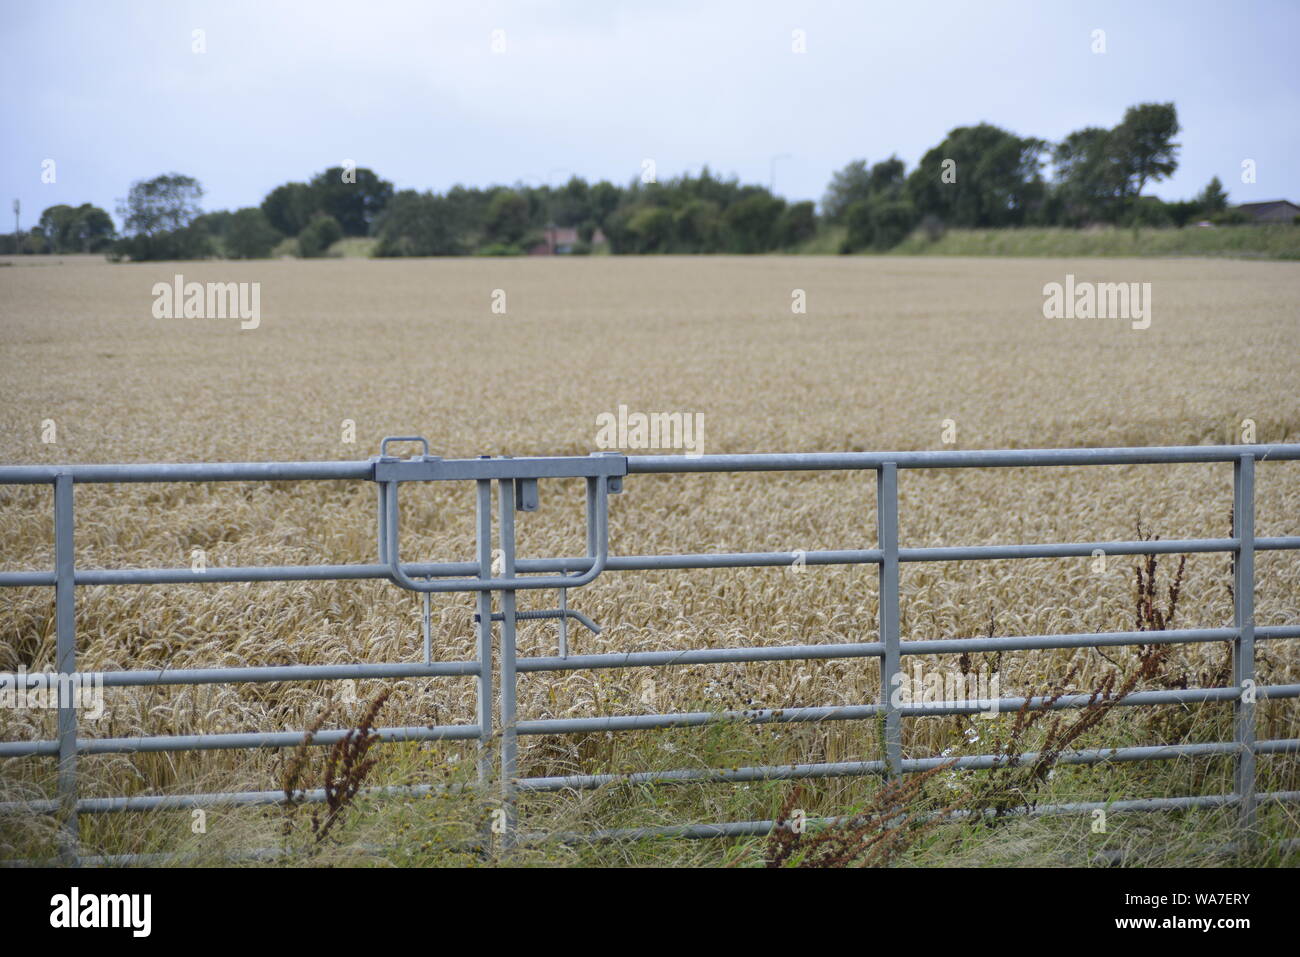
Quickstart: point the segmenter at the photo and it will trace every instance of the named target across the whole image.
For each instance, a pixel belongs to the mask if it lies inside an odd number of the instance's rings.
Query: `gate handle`
[[[399,586],[415,592],[436,592],[481,591],[579,587],[590,583],[604,570],[608,556],[608,476],[600,476],[590,480],[595,485],[595,495],[588,494],[588,517],[596,520],[596,546],[593,564],[584,572],[574,575],[459,579],[420,582],[410,577],[402,570],[399,555],[398,480],[388,480],[380,484],[387,487],[383,496],[386,554],[390,580]]]
[[[421,443],[423,450],[423,455],[427,458],[429,454],[429,443],[423,436],[386,436],[381,441],[381,445],[380,456],[387,456],[387,445],[391,442],[416,442]]]

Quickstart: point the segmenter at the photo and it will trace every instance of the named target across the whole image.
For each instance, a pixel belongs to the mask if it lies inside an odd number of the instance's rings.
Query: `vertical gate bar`
[[[57,474],[54,484],[56,589],[56,668],[58,684],[58,754],[57,787],[61,805],[62,831],[61,857],[67,862],[75,864],[78,855],[79,829],[77,810],[77,718],[72,677],[76,672],[75,579],[74,544],[74,485],[71,473]]]
[[[881,659],[881,701],[885,716],[884,737],[886,767],[890,778],[897,777],[901,772],[901,713],[892,700],[891,681],[901,670],[899,619],[899,569],[897,464],[884,462],[877,472],[877,536],[883,559],[879,567],[879,631],[884,653]]]
[[[568,658],[567,597],[567,589],[560,587],[559,592],[560,611],[559,626],[559,657]]]
[[[587,478],[586,483],[586,553],[588,557],[595,557],[598,546],[598,528],[596,512],[597,488],[595,478]],[[567,589],[560,589],[561,614],[560,623],[560,646],[559,653],[562,658],[568,657],[568,652],[567,603]]]
[[[384,564],[388,563],[387,528],[387,482],[376,482],[378,503],[378,527],[377,531],[378,553],[378,561]]]
[[[430,593],[423,591],[422,596],[423,641],[424,661],[426,665],[432,663],[431,635],[431,620]]]
[[[1235,788],[1239,802],[1239,821],[1243,842],[1250,842],[1256,825],[1256,778],[1254,685],[1255,677],[1255,622],[1254,599],[1255,586],[1254,473],[1255,457],[1248,452],[1234,462],[1234,536],[1239,541],[1234,564],[1234,627],[1239,631],[1233,645],[1233,681],[1242,695],[1234,704],[1235,742],[1238,747],[1235,774]],[[1245,692],[1249,681],[1251,691]]]
[[[517,775],[517,741],[516,718],[517,689],[516,652],[516,593],[512,588],[501,591],[500,694],[499,710],[502,729],[501,764],[501,794],[505,816],[502,846],[512,847],[517,816],[515,801],[515,779]],[[514,483],[508,480],[498,481],[499,529],[503,577],[510,578],[515,575],[515,505]]]
[[[478,746],[478,780],[482,796],[486,797],[492,774],[491,742],[493,725],[492,594],[487,591],[477,591],[477,653],[479,672],[477,683],[477,722],[480,728]],[[492,574],[492,553],[491,542],[492,518],[491,480],[479,480],[476,484],[476,540],[479,578],[490,578]]]

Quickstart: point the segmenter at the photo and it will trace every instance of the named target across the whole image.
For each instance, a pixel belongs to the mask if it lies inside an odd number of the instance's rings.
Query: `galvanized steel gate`
[[[889,685],[906,655],[1217,641],[1232,641],[1233,679],[1230,687],[1138,692],[1121,699],[1123,706],[1231,701],[1235,716],[1233,741],[1079,750],[1061,755],[1061,763],[1086,764],[1228,754],[1236,759],[1233,793],[1037,807],[1033,813],[1085,813],[1094,809],[1143,810],[1237,806],[1242,837],[1250,838],[1259,802],[1300,801],[1300,791],[1256,793],[1255,756],[1300,752],[1300,737],[1256,741],[1255,700],[1300,697],[1300,684],[1255,687],[1255,642],[1300,637],[1300,625],[1255,627],[1255,552],[1300,549],[1300,536],[1261,538],[1254,535],[1255,463],[1300,459],[1300,445],[872,453],[528,457],[448,460],[430,456],[423,437],[385,438],[378,457],[358,462],[0,467],[0,485],[46,484],[54,490],[55,568],[51,571],[0,571],[0,587],[53,586],[56,594],[57,672],[24,677],[29,686],[59,687],[58,734],[55,740],[0,742],[0,759],[48,755],[59,762],[55,799],[0,803],[0,814],[45,813],[62,816],[66,860],[77,861],[79,814],[284,803],[284,791],[90,798],[78,794],[78,754],[293,747],[305,741],[304,731],[100,738],[79,737],[73,681],[95,679],[108,687],[447,676],[476,678],[476,723],[379,729],[382,741],[477,740],[479,786],[500,782],[502,843],[517,840],[516,797],[521,792],[593,788],[612,782],[725,782],[879,774],[893,776],[937,767],[943,758],[904,759],[900,723],[907,716],[972,713],[988,708],[984,701],[896,706]],[[798,553],[806,566],[872,564],[879,566],[879,638],[870,642],[580,655],[568,655],[567,630],[570,619],[596,630],[589,618],[568,607],[567,594],[607,571],[783,566],[797,559],[789,552],[611,556],[608,521],[609,498],[631,474],[866,469],[877,473],[877,544],[875,548]],[[344,580],[381,578],[425,596],[435,592],[476,592],[477,656],[471,661],[434,662],[426,616],[424,661],[149,671],[77,672],[75,594],[78,585]],[[1231,462],[1235,527],[1232,538],[917,548],[900,547],[898,536],[898,470]],[[902,641],[899,625],[899,570],[902,563],[1092,556],[1099,549],[1109,555],[1227,552],[1234,558],[1233,627],[1148,631]],[[376,564],[156,569],[78,569],[74,562],[74,487],[83,483],[240,482],[370,480],[378,489]],[[881,658],[879,701],[851,706],[614,716],[553,720],[517,720],[516,705],[519,673],[739,662]],[[518,736],[576,734],[703,725],[718,720],[781,723],[883,719],[885,748],[879,760],[612,775],[518,777]],[[467,562],[405,563],[400,558],[399,490],[403,482],[470,481],[476,483],[476,558]],[[526,560],[515,555],[515,512],[538,509],[540,481],[561,478],[586,480],[586,555]],[[605,831],[588,837],[757,835],[771,831],[772,820]],[[519,619],[556,619],[561,634],[559,655],[518,658],[515,641]],[[555,589],[560,607],[546,611],[517,611],[515,594],[522,589]],[[1028,700],[1029,707],[1083,708],[1090,695]],[[996,754],[959,758],[956,767],[983,770],[997,765]],[[493,483],[496,487],[500,570],[492,570]],[[394,442],[420,442],[423,453],[404,459],[387,454]],[[499,623],[497,712],[493,709],[493,623]],[[316,732],[313,744],[332,745],[346,730]],[[998,710],[1017,710],[1027,700],[1002,697]],[[387,790],[419,795],[424,786]],[[0,675],[11,689],[19,676]],[[323,801],[317,790],[303,800]]]

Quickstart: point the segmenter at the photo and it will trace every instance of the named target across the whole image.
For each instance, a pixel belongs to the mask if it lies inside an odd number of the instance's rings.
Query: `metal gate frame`
[[[55,563],[53,571],[0,571],[0,587],[52,586],[55,590],[56,673],[27,674],[28,686],[59,686],[58,735],[54,740],[0,742],[0,759],[39,756],[57,758],[57,799],[0,802],[0,814],[43,813],[61,816],[63,860],[79,862],[79,814],[286,803],[284,791],[96,797],[79,796],[76,761],[80,754],[295,747],[308,741],[300,731],[81,738],[69,681],[100,681],[104,687],[420,677],[474,677],[477,691],[475,724],[377,728],[380,741],[476,740],[479,782],[485,800],[499,759],[500,839],[507,848],[519,839],[516,800],[521,793],[595,788],[610,783],[731,782],[876,774],[891,778],[948,764],[945,758],[905,759],[900,748],[902,718],[986,711],[990,701],[896,706],[888,687],[906,655],[1232,641],[1232,687],[1134,692],[1116,702],[1125,706],[1232,701],[1235,736],[1224,742],[1076,750],[1060,755],[1061,764],[1088,764],[1220,755],[1236,757],[1233,793],[1040,806],[1026,813],[1051,814],[1237,806],[1240,838],[1252,839],[1259,803],[1300,801],[1300,791],[1255,793],[1256,755],[1300,752],[1300,738],[1255,740],[1255,699],[1300,697],[1300,684],[1255,687],[1255,642],[1300,637],[1300,625],[1255,627],[1255,559],[1257,551],[1300,549],[1300,536],[1260,538],[1254,532],[1255,463],[1300,460],[1300,444],[1022,450],[627,456],[610,452],[585,456],[455,459],[432,457],[422,437],[384,438],[380,455],[366,461],[344,462],[0,466],[0,485],[44,484],[53,487]],[[424,661],[78,673],[74,590],[76,586],[342,580],[381,579],[424,595]],[[373,481],[377,488],[377,563],[368,564],[141,569],[78,569],[74,562],[74,488],[79,483]],[[1232,538],[905,548],[898,541],[898,474],[899,470],[1169,464],[1232,463],[1234,529]],[[1232,627],[903,641],[899,631],[899,575],[901,563],[1090,557],[1099,549],[1107,556],[1223,552],[1234,556],[1234,618]],[[796,558],[808,565],[877,565],[880,585],[878,640],[870,642],[568,655],[567,626],[571,618],[597,631],[595,623],[567,605],[567,592],[609,571],[789,566]],[[876,472],[877,546],[870,549],[614,556],[609,549],[608,498],[633,474],[846,470]],[[881,658],[880,701],[848,706],[518,720],[517,685],[521,673],[766,661]],[[728,719],[760,724],[865,719],[883,721],[883,759],[722,769],[519,778],[517,737],[697,726]],[[403,481],[473,481],[476,485],[476,556],[471,562],[403,563],[399,557],[398,489]],[[587,486],[587,550],[582,557],[527,559],[516,556],[515,512],[538,509],[540,479],[584,478]],[[476,592],[477,654],[473,661],[432,661],[427,598],[433,592]],[[762,835],[776,826],[772,820],[605,830],[584,837],[595,839]],[[561,629],[559,655],[518,658],[515,639],[518,620],[554,618]],[[997,699],[998,710],[1086,708],[1091,695]],[[557,589],[561,607],[547,611],[518,611],[517,590]],[[492,484],[496,485],[502,567],[499,578],[492,571]],[[956,768],[987,769],[998,765],[997,754],[957,758]],[[393,442],[421,442],[425,452],[403,460],[387,453]],[[349,732],[317,731],[309,743],[330,746]],[[386,793],[419,796],[432,788],[424,786],[379,789]],[[493,623],[501,625],[493,674]],[[306,803],[326,799],[318,789],[301,796]],[[18,676],[0,674],[0,682],[13,687]],[[493,715],[493,677],[500,686]]]

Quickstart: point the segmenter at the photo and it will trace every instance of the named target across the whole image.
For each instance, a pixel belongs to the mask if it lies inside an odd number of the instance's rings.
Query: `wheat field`
[[[705,452],[1010,448],[1237,443],[1249,418],[1260,442],[1300,441],[1300,265],[1235,261],[761,257],[220,262],[110,265],[87,258],[0,267],[0,461],[5,464],[366,459],[386,434],[423,434],[442,456],[584,454],[596,449],[597,416],[618,410],[703,414]],[[384,582],[79,587],[77,597],[79,666],[92,669],[419,660],[419,599]],[[899,540],[906,546],[1135,539],[1138,527],[1167,539],[1230,534],[1231,467],[1187,465],[902,473]],[[210,566],[374,561],[374,491],[363,482],[80,487],[76,493],[78,567],[182,567],[200,547]],[[604,633],[569,632],[574,653],[876,640],[876,569],[865,566],[607,574],[569,597]],[[630,476],[611,504],[611,552],[791,551],[875,545],[873,473]],[[903,566],[902,626],[905,639],[1117,630],[1133,627],[1134,560],[1114,558],[1099,572],[1087,558]],[[655,674],[636,669],[521,676],[519,714],[522,719],[662,711],[873,703],[879,691],[878,666],[871,660],[678,667]],[[339,689],[303,684],[108,690],[108,716],[82,733],[93,736],[303,729]],[[278,760],[265,752],[83,757],[95,794],[154,793],[227,784],[276,789]],[[403,559],[468,560],[473,556],[472,490],[441,486],[403,492]],[[154,319],[151,288],[181,272],[187,281],[260,282],[260,327],[241,331],[236,320]],[[1152,283],[1152,325],[1139,331],[1121,319],[1044,319],[1043,286],[1070,273],[1079,281]],[[52,589],[0,589],[0,671],[52,669],[55,646]],[[0,534],[6,571],[53,567],[50,489],[0,488]],[[518,517],[521,557],[583,553],[580,487],[542,484],[542,509]],[[472,723],[474,686],[468,678],[397,681],[382,724]],[[1008,653],[1003,693],[1031,690],[1077,666],[1081,685],[1130,660],[1132,649]],[[1199,554],[1188,557],[1177,627],[1231,625],[1228,556]],[[618,741],[531,737],[522,742],[521,770],[530,774],[613,770],[623,758]],[[861,760],[878,756],[873,729],[844,723],[784,731],[776,746],[786,761]],[[1300,562],[1292,552],[1258,555],[1258,624],[1300,623]],[[1298,534],[1300,468],[1266,462],[1258,468],[1257,535]],[[474,656],[471,596],[434,597],[434,658],[464,660]],[[961,743],[954,721],[906,722],[905,753],[922,757]],[[1260,682],[1300,681],[1300,647],[1283,640],[1259,645]],[[1180,647],[1169,668],[1194,688],[1221,668],[1223,645]],[[0,761],[0,792],[28,793],[46,786],[47,760]],[[0,711],[0,740],[54,736],[51,713]],[[1287,702],[1261,704],[1259,737],[1295,736],[1296,709]],[[553,622],[520,623],[520,654],[555,653]],[[1102,772],[1079,782],[1081,799],[1106,791]],[[522,595],[521,608],[551,607],[553,593]],[[1205,783],[1189,763],[1184,794]],[[924,664],[950,671],[947,655]],[[807,312],[791,311],[801,289]],[[360,682],[362,700],[380,685]]]

